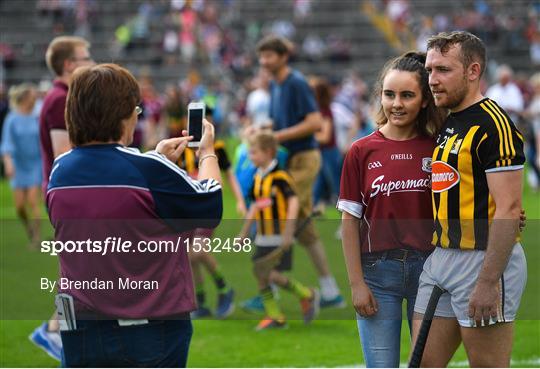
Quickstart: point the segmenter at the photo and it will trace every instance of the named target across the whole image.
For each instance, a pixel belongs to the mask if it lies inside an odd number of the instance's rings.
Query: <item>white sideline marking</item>
[[[534,358],[521,360],[517,360],[511,359],[511,366],[516,367],[530,366],[534,366],[539,367],[540,365],[540,357]],[[452,361],[449,363],[449,367],[468,367],[469,364],[468,361]],[[350,365],[339,366],[335,368],[365,368],[365,364],[354,364]],[[400,367],[404,368],[408,367],[408,363],[404,363],[400,363]]]

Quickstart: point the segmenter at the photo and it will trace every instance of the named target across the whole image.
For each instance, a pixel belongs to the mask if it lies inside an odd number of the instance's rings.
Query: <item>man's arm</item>
[[[477,321],[497,316],[498,281],[506,267],[518,233],[522,198],[522,178],[523,170],[486,173],[489,191],[496,205],[495,213],[489,231],[488,244],[482,268],[479,274],[475,288],[471,295],[469,305],[469,316]]]
[[[68,151],[72,148],[69,138],[68,132],[66,130],[58,129],[52,129],[50,132],[52,146],[54,158],[55,158],[64,153]]]
[[[284,142],[292,140],[295,140],[309,136],[320,130],[322,126],[322,115],[318,112],[313,112],[306,115],[305,119],[301,122],[295,125],[275,132],[275,136],[279,143]]]
[[[518,233],[522,198],[522,178],[523,170],[516,170],[514,171],[505,171],[501,172],[487,173],[487,178],[489,191],[496,205],[496,208],[493,220],[489,230],[488,245],[484,262],[479,278],[494,283],[498,281],[507,265],[508,259]]]

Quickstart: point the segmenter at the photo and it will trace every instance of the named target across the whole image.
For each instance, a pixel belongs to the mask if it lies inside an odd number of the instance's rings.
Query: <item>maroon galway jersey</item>
[[[55,80],[52,88],[48,93],[44,100],[40,116],[39,128],[40,138],[40,146],[43,164],[43,181],[42,185],[43,193],[46,195],[49,178],[54,160],[54,156],[50,132],[51,130],[56,129],[66,130],[64,114],[68,89],[68,86],[59,80]]]
[[[397,141],[385,138],[379,130],[355,142],[347,154],[342,171],[341,188],[337,208],[363,220],[360,237],[362,253],[377,252],[401,248],[428,251],[432,249],[431,243],[433,228],[433,221],[431,197],[431,158],[435,144],[434,138],[420,137],[404,141]]]

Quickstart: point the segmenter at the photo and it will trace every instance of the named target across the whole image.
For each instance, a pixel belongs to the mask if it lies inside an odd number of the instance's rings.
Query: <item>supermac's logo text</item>
[[[380,194],[384,195],[389,196],[393,193],[404,192],[418,192],[429,191],[430,185],[430,181],[429,177],[416,179],[412,179],[392,181],[393,180],[384,181],[385,177],[383,174],[374,180],[371,185],[372,191],[370,197],[372,198]]]
[[[440,161],[436,161],[432,163],[432,192],[438,193],[446,191],[450,189],[459,183],[460,179],[459,172],[447,163]]]

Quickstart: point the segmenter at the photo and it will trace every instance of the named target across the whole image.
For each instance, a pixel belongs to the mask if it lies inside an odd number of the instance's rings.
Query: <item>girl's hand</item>
[[[359,315],[365,318],[376,314],[378,310],[378,306],[377,302],[370,289],[366,283],[362,283],[357,286],[352,287],[351,291],[352,293],[352,302],[355,309]]]

